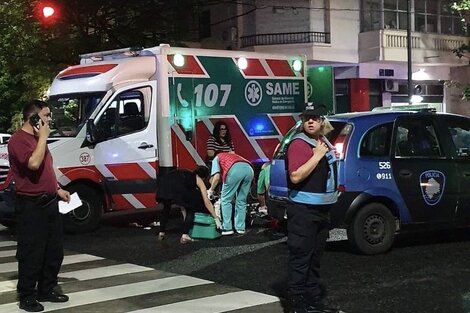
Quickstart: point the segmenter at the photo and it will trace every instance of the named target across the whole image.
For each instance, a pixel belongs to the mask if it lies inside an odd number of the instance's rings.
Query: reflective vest
[[[246,159],[234,153],[218,153],[217,156],[219,163],[222,178],[222,182],[226,182],[226,177],[230,169],[235,163],[240,162],[244,162],[250,165],[251,167],[251,163]]]
[[[331,150],[326,153],[324,158],[320,161],[314,171],[303,181],[297,184],[290,183],[289,198],[292,201],[298,203],[322,205],[335,203],[338,197],[337,184],[337,174],[336,165],[337,159],[334,151]],[[316,147],[318,143],[315,139],[309,137],[303,133],[300,133],[291,140],[301,139],[313,147]],[[327,170],[326,175],[322,175],[322,171]],[[326,179],[326,187],[325,184],[325,177]]]

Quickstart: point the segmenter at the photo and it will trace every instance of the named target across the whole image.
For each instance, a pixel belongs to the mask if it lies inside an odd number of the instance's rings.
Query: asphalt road
[[[402,236],[397,239],[392,250],[383,255],[371,256],[358,255],[353,252],[346,241],[329,242],[322,263],[322,277],[328,288],[328,302],[349,313],[437,312],[454,313],[470,313],[470,229],[455,231],[443,231]],[[213,281],[219,284],[265,293],[285,298],[287,250],[284,238],[273,238],[269,232],[262,228],[254,228],[243,237],[223,237],[217,240],[199,241],[186,245],[179,244],[179,235],[180,225],[177,219],[172,219],[166,240],[158,242],[155,235],[159,227],[148,228],[123,225],[106,225],[92,233],[81,235],[65,235],[65,246],[67,250],[95,255],[118,261],[131,263],[179,274],[184,274]],[[287,312],[288,308],[287,301],[285,307]]]

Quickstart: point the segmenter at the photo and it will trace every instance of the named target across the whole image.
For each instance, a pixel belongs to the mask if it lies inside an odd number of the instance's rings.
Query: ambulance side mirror
[[[93,119],[89,119],[87,120],[86,129],[86,138],[89,143],[94,144],[95,144],[97,140],[97,136],[96,127]]]

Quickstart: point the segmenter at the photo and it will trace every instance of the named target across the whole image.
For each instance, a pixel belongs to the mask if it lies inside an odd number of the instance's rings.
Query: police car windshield
[[[83,126],[88,118],[95,109],[100,101],[102,100],[105,94],[104,92],[98,92],[94,93],[85,93],[51,96],[48,102],[51,110],[53,119],[52,130],[50,137],[75,137]]]

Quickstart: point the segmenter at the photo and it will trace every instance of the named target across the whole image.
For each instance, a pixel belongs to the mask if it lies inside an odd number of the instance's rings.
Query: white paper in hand
[[[58,202],[59,206],[59,212],[63,214],[66,214],[78,207],[82,205],[82,202],[79,197],[77,193],[76,192],[72,194],[71,193],[69,203],[66,202],[61,200],[61,201]]]

